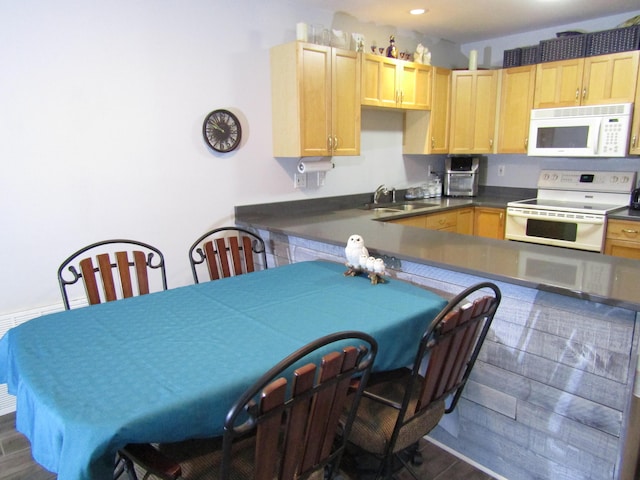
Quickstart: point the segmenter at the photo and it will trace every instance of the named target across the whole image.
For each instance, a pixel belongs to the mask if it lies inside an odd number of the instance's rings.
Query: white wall
[[[0,315],[60,302],[56,273],[59,263],[74,250],[97,240],[120,237],[138,239],[156,245],[166,254],[170,287],[191,283],[186,251],[192,240],[211,227],[233,223],[233,205],[329,196],[373,191],[380,183],[401,188],[425,179],[428,164],[441,169],[442,157],[401,156],[402,114],[364,110],[361,156],[335,159],[338,168],[328,173],[325,187],[294,191],[292,178],[297,159],[274,159],[271,154],[271,114],[268,48],[294,39],[298,20],[361,33],[383,45],[392,32],[401,50],[412,50],[420,41],[433,51],[433,64],[451,66],[465,62],[459,46],[388,27],[361,23],[351,17],[320,10],[302,10],[295,0],[237,0],[225,3],[219,0],[113,0],[101,3],[78,0],[0,0],[0,279],[1,283]],[[228,108],[238,113],[243,123],[244,138],[240,150],[220,156],[207,149],[201,135],[202,120],[214,108]]]
[[[423,158],[403,160],[401,153],[402,117],[397,114],[363,114],[362,156],[335,160],[339,167],[327,175],[326,187],[299,191],[292,188],[296,159],[274,159],[271,154],[271,110],[268,48],[294,39],[298,20],[357,31],[357,20],[319,10],[302,10],[295,1],[152,0],[95,2],[76,0],[0,0],[0,216],[1,314],[61,302],[55,273],[60,262],[73,251],[96,240],[121,237],[138,239],[158,246],[166,255],[170,288],[191,282],[186,252],[193,239],[211,227],[233,223],[233,205],[372,191],[381,183],[397,186],[407,182],[406,171],[419,175],[428,161]],[[200,131],[205,114],[216,108],[230,108],[242,118],[244,137],[240,150],[219,156],[206,148]],[[362,24],[362,30],[382,43],[394,29]],[[460,55],[458,47],[450,43],[434,50]],[[409,33],[400,32],[398,42],[417,44]]]

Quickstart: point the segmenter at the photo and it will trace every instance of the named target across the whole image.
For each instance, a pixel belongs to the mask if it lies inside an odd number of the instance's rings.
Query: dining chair
[[[248,230],[237,227],[221,227],[209,231],[197,239],[191,246],[189,250],[189,256],[194,282],[198,283],[208,272],[208,281],[252,272],[259,268],[267,269],[265,242],[260,236]]]
[[[466,289],[452,299],[430,324],[420,340],[412,367],[386,372],[377,372],[370,377],[353,424],[349,440],[350,448],[354,447],[354,457],[361,460],[355,464],[361,475],[374,473],[375,478],[391,478],[396,465],[407,469],[414,478],[418,479],[408,463],[420,464],[421,460],[417,447],[419,440],[433,429],[445,414],[451,413],[455,408],[471,372],[501,300],[501,292],[494,283],[483,282]]]
[[[97,242],[84,247],[69,256],[60,266],[57,274],[65,309],[70,310],[69,290],[76,292],[72,287],[82,279],[85,295],[89,305],[145,294],[155,290],[167,290],[167,285],[164,256],[158,249],[148,244],[132,240],[114,239]]]
[[[119,453],[126,461],[130,479],[137,480],[134,464],[146,472],[144,478],[169,480],[184,479],[226,479],[287,480],[311,478],[315,480],[332,479],[337,473],[358,404],[377,353],[377,341],[363,332],[347,331],[327,335],[308,344],[286,357],[269,370],[237,399],[227,414],[222,437],[202,440],[198,439],[169,444],[130,444]],[[357,386],[350,391],[353,382]]]

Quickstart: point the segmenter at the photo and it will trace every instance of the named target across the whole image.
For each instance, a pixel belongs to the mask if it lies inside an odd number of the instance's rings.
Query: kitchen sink
[[[390,213],[405,212],[441,206],[439,204],[419,202],[417,201],[410,201],[408,202],[401,202],[391,203],[375,204],[373,203],[365,204],[364,209],[379,212],[388,212]]]

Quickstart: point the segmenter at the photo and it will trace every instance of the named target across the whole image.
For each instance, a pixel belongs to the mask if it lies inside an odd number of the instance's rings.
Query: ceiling
[[[352,16],[362,22],[370,22],[380,26],[389,25],[402,29],[412,30],[431,37],[440,38],[463,44],[556,26],[569,24],[606,16],[636,11],[640,9],[640,0],[297,0],[297,5],[305,5],[333,12],[343,12]],[[424,8],[428,11],[423,15],[409,15],[408,11],[414,8]]]

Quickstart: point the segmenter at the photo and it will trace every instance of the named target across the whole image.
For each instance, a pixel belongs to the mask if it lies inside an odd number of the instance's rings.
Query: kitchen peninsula
[[[385,221],[407,213],[381,213],[362,207],[371,199],[369,194],[291,202],[236,207],[236,222],[259,230],[268,244],[269,261],[276,265],[321,258],[344,263],[344,246],[349,234],[360,233],[373,256],[385,258],[390,277],[409,281],[452,294],[487,277],[497,283],[503,292],[503,300],[462,401],[456,413],[455,429],[438,427],[430,436],[508,479],[619,479],[626,434],[638,347],[637,325],[640,302],[637,286],[640,281],[640,262],[606,255],[415,228]],[[429,213],[466,206],[503,208],[509,200],[526,198],[530,192],[502,189],[496,193],[488,186],[472,199],[438,199],[437,206],[426,208]]]

